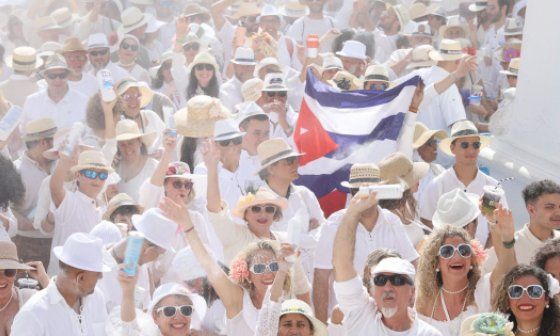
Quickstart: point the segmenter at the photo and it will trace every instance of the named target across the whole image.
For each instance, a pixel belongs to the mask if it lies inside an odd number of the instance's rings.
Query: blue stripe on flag
[[[309,175],[301,175],[294,183],[297,185],[303,185],[308,187],[312,186],[312,190],[316,197],[320,198],[328,194],[334,190],[338,189],[344,192],[348,192],[348,189],[341,186],[339,182],[348,180],[351,164],[347,164],[331,174]]]

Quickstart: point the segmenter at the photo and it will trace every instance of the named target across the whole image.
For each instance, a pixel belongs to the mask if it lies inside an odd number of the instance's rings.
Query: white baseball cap
[[[382,273],[388,273],[399,274],[409,276],[413,280],[415,276],[416,272],[414,266],[408,261],[404,259],[396,257],[390,257],[381,260],[375,267],[370,274],[374,275]]]

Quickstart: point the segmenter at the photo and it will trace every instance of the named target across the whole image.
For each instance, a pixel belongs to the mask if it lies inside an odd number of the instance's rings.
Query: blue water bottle
[[[125,252],[124,261],[125,266],[123,270],[127,275],[131,276],[135,276],[137,271],[138,264],[140,257],[144,240],[144,235],[137,231],[130,232],[127,240],[127,244]]]

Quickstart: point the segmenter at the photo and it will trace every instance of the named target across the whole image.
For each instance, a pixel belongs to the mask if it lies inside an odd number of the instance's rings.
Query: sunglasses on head
[[[387,275],[381,274],[377,274],[373,279],[373,284],[376,286],[380,287],[385,286],[388,281],[394,286],[412,285],[412,283],[410,279],[406,276],[399,274]]]
[[[266,92],[268,97],[272,98],[275,97],[280,97],[282,98],[287,96],[287,92],[285,91],[270,91]]]
[[[226,140],[222,140],[218,141],[218,144],[223,147],[226,147],[230,145],[230,143],[234,145],[240,145],[242,142],[242,137],[237,137],[239,138],[235,138]]]
[[[89,169],[85,169],[80,171],[81,175],[82,175],[87,178],[93,180],[97,178],[98,178],[103,181],[105,181],[108,177],[108,172],[102,171],[103,172],[99,172]]]
[[[470,143],[468,142],[460,142],[459,144],[462,149],[468,149],[471,144],[474,149],[479,149],[481,146],[481,142],[477,141],[475,142]]]
[[[89,53],[90,55],[95,57],[98,56],[102,56],[107,54],[108,53],[108,49],[103,49],[101,50],[93,51],[89,51]]]
[[[68,74],[67,72],[64,72],[60,73],[46,73],[46,76],[51,80],[55,80],[56,78],[65,79],[67,78]]]
[[[192,315],[193,311],[193,306],[191,305],[183,305],[181,306],[167,306],[159,307],[156,311],[157,313],[162,315],[167,318],[171,318],[175,316],[176,316],[178,310],[180,314],[186,317],[190,317]]]
[[[439,249],[438,255],[444,259],[448,259],[452,258],[455,253],[456,250],[462,258],[467,258],[471,257],[472,253],[472,247],[468,244],[463,244],[465,243],[461,244],[460,244],[456,247],[450,244],[442,245]]]
[[[184,45],[183,48],[184,51],[191,51],[189,50],[198,51],[200,47],[200,45],[198,43],[189,43],[191,44]]]
[[[265,212],[269,214],[274,214],[276,211],[276,207],[272,205],[262,205],[264,206],[259,205],[255,205],[250,208],[253,213],[261,213],[263,210],[263,208]]]
[[[178,190],[179,190],[184,187],[187,190],[191,190],[193,186],[193,182],[191,181],[186,181],[176,180],[172,182],[173,187]]]
[[[214,67],[212,65],[208,64],[198,64],[194,66],[195,70],[200,71],[205,70],[209,71],[213,71],[214,69]]]
[[[17,270],[15,269],[3,269],[5,270],[0,270],[1,273],[3,273],[5,277],[9,277],[10,278],[15,276],[17,272]]]
[[[545,290],[541,285],[530,285],[526,287],[519,285],[512,285],[508,287],[508,295],[510,299],[520,299],[524,292],[526,292],[529,298],[534,299],[539,299],[543,297]]]
[[[279,270],[279,266],[277,262],[272,262],[268,264],[262,263],[257,263],[252,265],[250,269],[251,272],[255,274],[261,274],[277,272]]]
[[[125,50],[138,51],[139,47],[138,45],[134,44],[129,44],[125,42],[124,41],[121,45],[121,48]]]

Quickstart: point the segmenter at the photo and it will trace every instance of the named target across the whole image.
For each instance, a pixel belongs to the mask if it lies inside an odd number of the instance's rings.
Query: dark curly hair
[[[0,209],[4,211],[12,204],[18,206],[25,196],[25,188],[20,174],[10,160],[1,155],[0,156]]]
[[[560,194],[560,185],[550,180],[546,179],[541,181],[533,182],[526,186],[522,192],[523,198],[526,205],[531,204],[537,201],[542,195],[551,194]]]
[[[105,117],[100,96],[96,94],[91,97],[88,102],[86,109],[86,125],[95,131],[105,131]],[[118,101],[113,109],[113,116],[119,114],[122,109],[120,100],[116,100]]]
[[[509,318],[514,324],[514,333],[517,329],[517,323],[516,318],[510,308],[509,297],[507,292],[509,287],[518,279],[524,276],[533,276],[537,278],[544,289],[546,298],[548,298],[549,292],[549,287],[547,273],[538,267],[520,264],[516,266],[507,273],[496,288],[492,300],[492,304],[493,310],[501,312],[505,314],[509,314]],[[544,311],[538,336],[560,335],[560,308],[557,300],[553,299],[548,299],[548,307]]]
[[[544,245],[537,250],[532,260],[531,264],[544,270],[546,262],[550,259],[556,257],[560,257],[560,238],[547,241]]]

